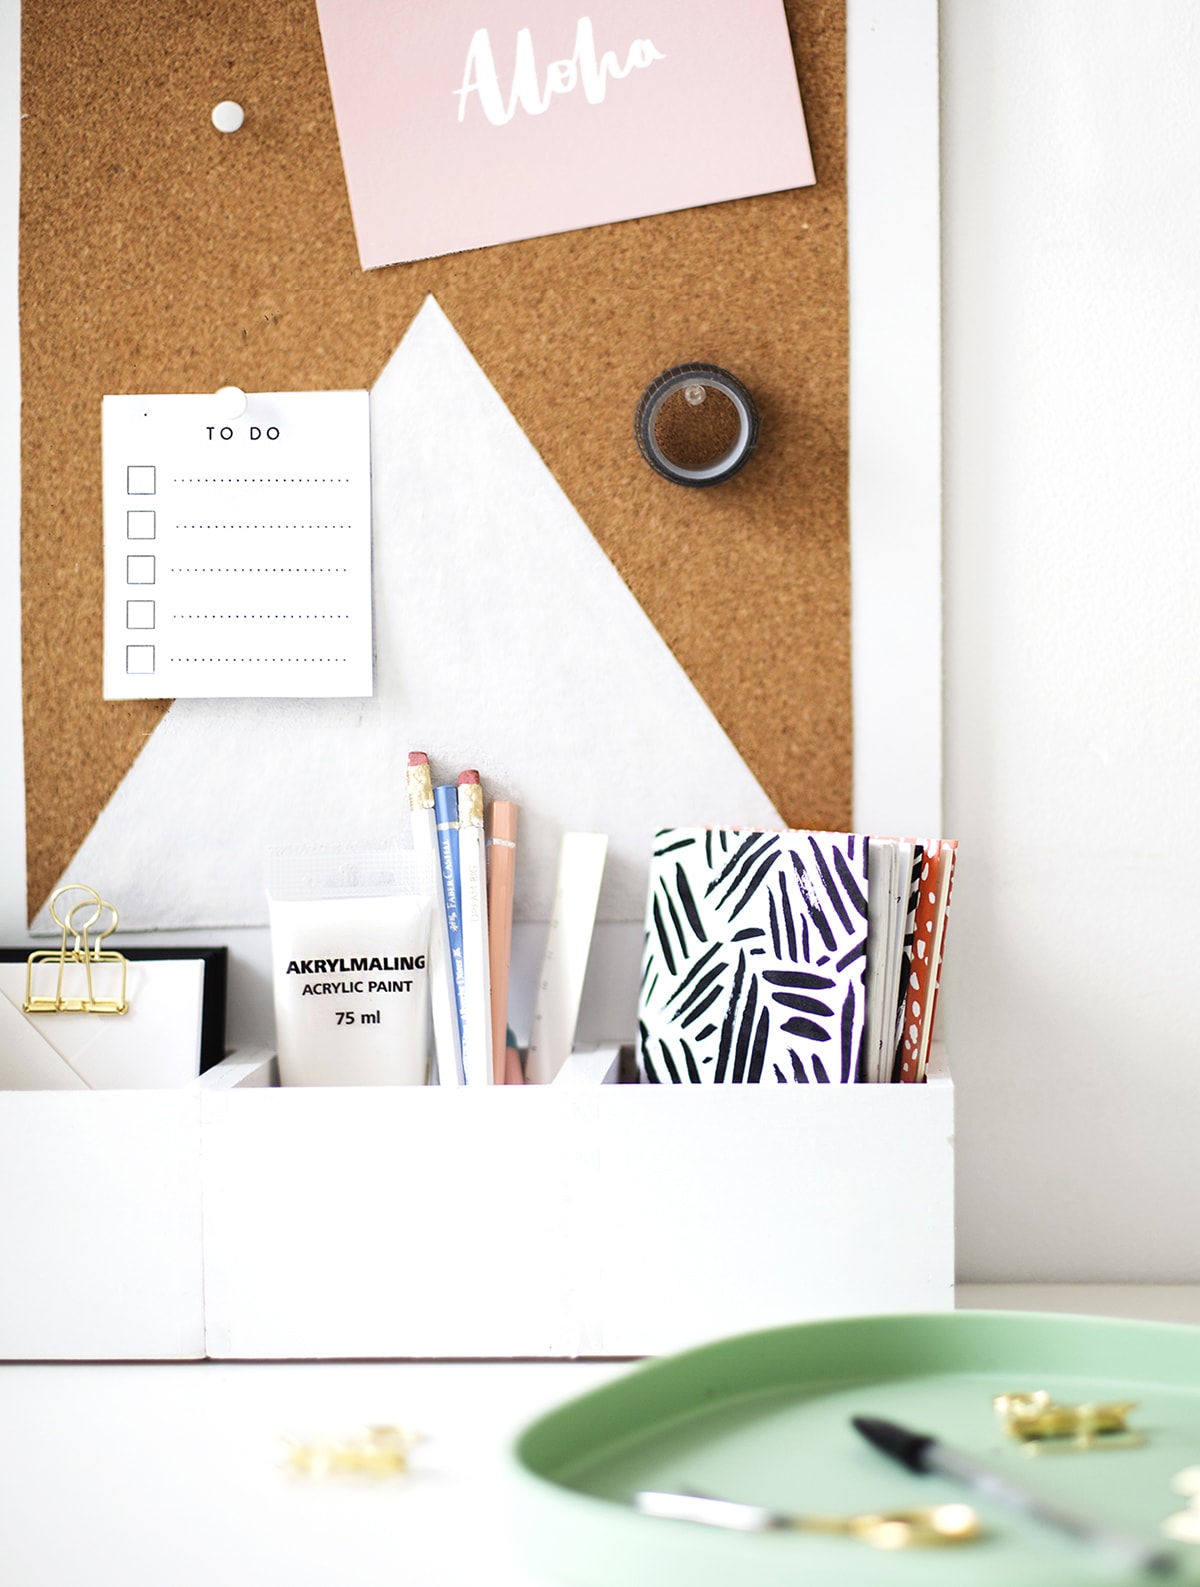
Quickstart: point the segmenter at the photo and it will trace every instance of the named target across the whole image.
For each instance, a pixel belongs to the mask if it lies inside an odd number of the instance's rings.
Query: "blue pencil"
[[[439,785],[434,788],[434,800],[444,900],[453,974],[460,1042],[462,1035],[465,986],[458,831],[458,785]]]

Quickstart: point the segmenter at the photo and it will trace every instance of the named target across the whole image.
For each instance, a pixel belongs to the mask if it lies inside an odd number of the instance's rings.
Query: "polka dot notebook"
[[[923,1081],[928,1060],[945,940],[945,929],[958,844],[951,840],[940,840],[927,848],[920,874],[920,883],[914,924],[901,1049],[900,1081],[911,1082]]]

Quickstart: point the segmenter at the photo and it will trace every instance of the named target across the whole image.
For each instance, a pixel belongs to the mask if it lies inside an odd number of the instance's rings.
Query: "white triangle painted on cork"
[[[480,769],[487,795],[520,802],[517,918],[548,919],[560,836],[566,830],[608,832],[610,841],[599,919],[641,920],[652,833],[665,825],[723,824],[782,825],[776,810],[434,299],[427,298],[372,393],[376,693],[370,700],[180,700],[172,705],[84,842],[63,879],[84,879],[116,903],[126,929],[239,926],[265,923],[264,854],[282,844],[364,842],[407,833],[405,769],[409,749],[428,751],[438,780],[453,781],[466,766]]]

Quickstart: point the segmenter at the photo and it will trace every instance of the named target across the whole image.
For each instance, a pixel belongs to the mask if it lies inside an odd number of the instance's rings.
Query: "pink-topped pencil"
[[[429,979],[435,1048],[438,1065],[439,1084],[446,1086],[461,1085],[463,1078],[456,1002],[451,966],[446,914],[439,887],[431,925],[429,952]],[[432,775],[428,757],[424,752],[414,751],[408,755],[407,785],[414,849],[428,856],[436,878],[441,876],[434,807]]]

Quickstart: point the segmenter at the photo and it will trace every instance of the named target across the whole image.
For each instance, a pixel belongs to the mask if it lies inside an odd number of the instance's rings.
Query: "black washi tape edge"
[[[635,440],[645,461],[661,476],[674,483],[695,488],[706,487],[724,482],[739,472],[749,460],[758,442],[760,423],[757,408],[747,388],[729,371],[709,363],[689,362],[666,369],[646,387],[637,404],[634,421]],[[730,450],[705,468],[693,469],[672,462],[657,444],[654,425],[662,405],[675,392],[694,384],[700,384],[720,391],[734,406],[738,416],[739,433]]]

